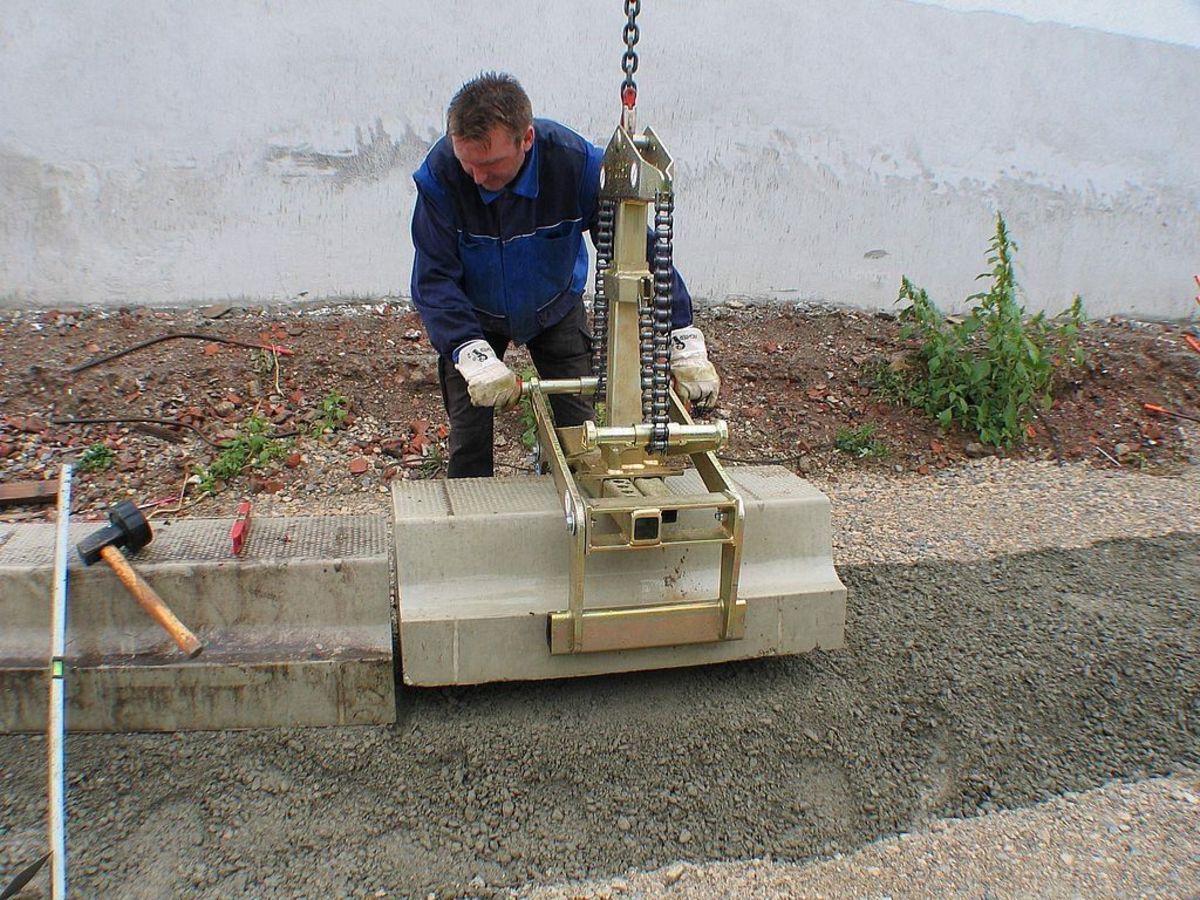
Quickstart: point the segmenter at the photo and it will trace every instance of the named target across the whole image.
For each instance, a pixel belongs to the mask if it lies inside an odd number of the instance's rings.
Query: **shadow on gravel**
[[[394,728],[291,730],[215,734],[76,736],[69,739],[74,887],[85,893],[154,896],[189,893],[205,896],[365,893],[476,895],[529,881],[608,876],[679,860],[705,861],[763,856],[800,860],[920,827],[932,819],[1027,805],[1059,794],[1200,764],[1200,534],[1180,534],[971,563],[853,567],[840,572],[850,591],[849,646],[843,651],[696,669],[561,682],[404,693],[404,719]],[[44,748],[37,737],[0,736],[0,768],[13,772],[0,801],[0,882],[43,840]]]

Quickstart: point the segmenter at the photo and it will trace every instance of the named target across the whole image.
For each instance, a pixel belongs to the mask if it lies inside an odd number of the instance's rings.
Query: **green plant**
[[[94,472],[106,470],[112,466],[115,456],[112,450],[103,443],[93,443],[81,455],[77,467],[84,472]]]
[[[417,470],[420,477],[426,479],[435,478],[443,469],[445,465],[445,459],[439,443],[434,442],[428,445],[428,454],[422,460]]]
[[[318,437],[327,431],[335,430],[343,425],[348,413],[347,408],[348,398],[333,389],[323,397],[317,408],[318,415],[312,424],[312,436]]]
[[[249,354],[252,369],[258,376],[265,377],[269,375],[274,371],[277,361],[277,355],[267,350],[257,349],[252,349]]]
[[[1037,410],[1050,408],[1054,376],[1059,369],[1084,362],[1078,335],[1085,317],[1080,297],[1076,296],[1059,324],[1052,324],[1042,312],[1028,318],[1018,300],[1012,259],[1017,246],[1010,238],[1002,215],[998,215],[988,260],[993,269],[977,277],[992,279],[988,291],[966,298],[976,304],[965,317],[954,322],[945,318],[925,292],[904,276],[897,302],[910,303],[901,313],[902,338],[919,337],[919,365],[900,387],[907,401],[935,417],[944,429],[956,424],[976,433],[984,443],[1008,447],[1025,441],[1027,426]]]
[[[266,434],[267,421],[259,416],[251,416],[240,422],[238,436],[221,444],[221,451],[213,462],[201,472],[199,486],[201,491],[215,493],[220,484],[227,483],[239,475],[246,467],[257,468],[285,455],[289,446],[283,442]]]
[[[877,427],[872,423],[865,423],[855,428],[843,427],[838,430],[835,437],[835,445],[838,450],[848,453],[860,459],[867,458],[883,458],[888,456],[890,452],[886,445],[876,437]]]
[[[910,379],[906,369],[894,366],[886,360],[876,358],[868,362],[864,367],[864,381],[876,395],[887,402],[896,403],[907,402],[910,390]]]
[[[519,422],[521,430],[520,441],[522,446],[527,450],[532,450],[538,442],[536,418],[531,401],[528,395],[522,395],[519,401]],[[522,381],[527,382],[538,375],[533,367],[525,367],[520,375]]]

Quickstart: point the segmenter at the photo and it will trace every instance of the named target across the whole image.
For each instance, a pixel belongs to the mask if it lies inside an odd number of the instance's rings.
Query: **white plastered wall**
[[[1132,6],[1068,0],[916,3],[903,0],[644,0],[642,16],[639,123],[652,125],[676,158],[676,258],[697,297],[818,301],[888,308],[905,273],[949,308],[976,290],[995,211],[1003,211],[1020,245],[1019,272],[1030,308],[1062,309],[1078,291],[1092,314],[1191,317],[1200,255],[1200,6],[1189,0],[1158,0],[1106,21],[1096,10]],[[442,3],[221,0],[148,4],[6,1],[0,32],[0,305],[182,304],[231,299],[253,302],[407,294],[413,169],[441,128],[445,103],[461,81],[483,68],[506,69],[522,78],[540,114],[556,117],[603,144],[617,122],[622,13],[620,0],[448,0]]]

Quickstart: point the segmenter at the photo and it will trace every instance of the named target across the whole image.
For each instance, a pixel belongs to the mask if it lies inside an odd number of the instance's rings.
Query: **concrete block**
[[[204,653],[187,661],[102,563],[86,569],[72,551],[69,573],[67,661],[67,729],[104,731],[214,729],[300,725],[374,724],[394,722],[395,710],[390,583],[386,522],[382,517],[255,518],[241,557],[230,555],[229,519],[200,519],[157,525],[153,542],[130,560],[185,624],[205,643]],[[0,643],[0,731],[23,731],[44,729],[48,689],[46,677],[55,528],[49,525],[17,525],[0,532]],[[72,546],[100,524],[71,523]]]
[[[393,484],[394,533],[403,674],[407,684],[430,685],[550,678],[691,665],[839,647],[844,643],[845,591],[833,567],[829,501],[823,494],[782,467],[748,467],[727,470],[745,503],[746,518],[739,595],[747,604],[745,636],[738,641],[551,657],[546,643],[547,614],[567,607],[569,539],[555,488],[550,478],[472,479]],[[587,607],[628,606],[717,597],[718,546],[594,553],[586,559],[585,597]],[[702,492],[700,479],[692,472],[668,483],[679,494]]]

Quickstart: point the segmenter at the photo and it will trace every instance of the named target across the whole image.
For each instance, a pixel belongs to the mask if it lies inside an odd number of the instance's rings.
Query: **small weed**
[[[1084,358],[1078,335],[1085,318],[1080,297],[1076,297],[1058,325],[1052,325],[1042,312],[1028,318],[1019,303],[1012,259],[1017,246],[1010,238],[1003,217],[998,215],[988,260],[993,270],[978,277],[992,279],[988,291],[967,298],[977,303],[960,322],[948,321],[925,293],[904,276],[897,302],[910,303],[901,313],[902,338],[919,337],[919,368],[903,388],[908,402],[935,417],[945,430],[956,423],[977,434],[984,443],[1008,447],[1026,440],[1027,426],[1037,410],[1050,407],[1055,374],[1061,369],[1082,364]]]
[[[519,421],[521,430],[520,443],[527,450],[533,450],[538,441],[536,416],[533,410],[532,402],[528,395],[523,395],[519,401]],[[533,367],[526,367],[522,371],[520,376],[523,382],[527,382],[538,375]]]
[[[273,353],[269,351],[260,349],[254,349],[250,351],[249,358],[254,372],[261,377],[266,377],[270,375],[274,372],[277,360],[277,356]]]
[[[1129,467],[1141,471],[1148,471],[1152,466],[1151,461],[1147,454],[1141,451],[1130,451],[1121,457],[1120,462]]]
[[[835,445],[838,450],[850,454],[859,459],[870,458],[884,458],[891,454],[885,443],[876,437],[877,427],[872,423],[865,423],[855,428],[843,427],[838,430],[835,437]]]
[[[78,464],[79,470],[85,472],[96,472],[106,470],[112,466],[116,456],[111,449],[102,443],[93,443],[81,454]]]
[[[876,395],[886,402],[897,404],[907,402],[911,389],[910,376],[905,372],[894,367],[886,360],[877,359],[867,363],[864,369],[864,381]]]
[[[439,443],[435,442],[428,445],[428,454],[422,461],[417,470],[419,477],[425,479],[431,479],[437,477],[445,467],[445,460]]]
[[[321,400],[318,406],[318,417],[312,424],[312,437],[318,437],[328,431],[333,431],[341,427],[347,416],[347,410],[348,398],[333,389]]]
[[[224,443],[220,454],[200,475],[200,491],[215,493],[220,485],[233,481],[246,467],[257,468],[285,455],[288,449],[287,444],[266,434],[267,421],[259,416],[252,416],[240,422],[238,435],[233,439]]]

